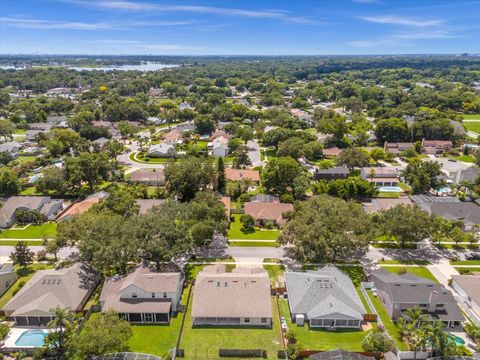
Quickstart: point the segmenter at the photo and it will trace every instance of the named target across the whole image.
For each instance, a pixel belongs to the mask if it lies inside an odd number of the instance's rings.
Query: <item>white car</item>
[[[378,295],[377,291],[374,287],[371,291],[372,291],[372,295],[375,297],[379,296]]]
[[[282,316],[280,319],[281,321],[281,327],[282,331],[286,332],[288,329],[288,328],[285,317]]]

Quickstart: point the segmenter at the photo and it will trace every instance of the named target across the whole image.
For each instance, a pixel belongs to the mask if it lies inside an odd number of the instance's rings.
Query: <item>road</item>
[[[11,261],[9,257],[14,248],[13,246],[0,246],[0,262],[3,263],[7,262],[11,262]],[[60,250],[58,254],[58,258],[61,259],[66,259],[70,257],[75,257],[78,251],[76,248],[65,248],[61,250]],[[44,248],[42,247],[44,246],[28,246],[30,247],[28,248],[36,253]]]
[[[247,142],[248,152],[249,157],[252,165],[252,167],[263,166],[263,161],[261,160],[261,156],[258,141],[256,140],[251,140]]]

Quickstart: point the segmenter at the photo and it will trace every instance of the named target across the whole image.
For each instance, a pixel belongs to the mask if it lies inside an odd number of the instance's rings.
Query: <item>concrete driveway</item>
[[[261,159],[261,157],[259,145],[257,140],[251,140],[247,142],[248,152],[249,157],[253,167],[262,166],[263,166],[263,162]]]

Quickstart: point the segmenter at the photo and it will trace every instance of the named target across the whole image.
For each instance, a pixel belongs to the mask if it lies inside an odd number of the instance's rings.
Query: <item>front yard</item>
[[[267,357],[270,359],[276,359],[278,350],[282,349],[278,312],[274,297],[272,297],[273,321],[273,328],[261,328],[237,326],[235,327],[192,327],[191,312],[191,308],[192,296],[186,316],[180,346],[185,352],[185,358],[196,358],[200,359],[211,358],[218,358],[218,351],[220,348],[231,349],[263,349],[267,351]]]
[[[398,274],[404,271],[411,273],[420,277],[422,277],[435,282],[438,283],[438,281],[433,275],[426,267],[416,266],[405,267],[399,266],[385,266],[384,268],[387,270]]]
[[[56,234],[57,224],[52,222],[42,224],[38,225],[28,225],[24,227],[19,226],[1,231],[0,234],[0,239],[37,239],[41,240],[45,237],[52,237]]]
[[[291,322],[288,304],[287,300],[279,298],[279,303],[281,316],[286,318],[288,328],[293,330],[295,333],[298,341],[301,345],[303,349],[318,350],[326,351],[340,348],[350,351],[363,351],[361,344],[363,340],[369,333],[369,331],[365,331],[352,329],[348,329],[332,331],[323,329],[310,329],[308,325],[302,326],[298,326]]]
[[[232,214],[232,220],[233,220],[230,224],[230,229],[228,230],[227,237],[228,239],[255,240],[277,240],[280,233],[278,229],[268,230],[262,230],[257,227],[250,231],[245,231],[242,229],[242,225],[240,221],[240,214]]]

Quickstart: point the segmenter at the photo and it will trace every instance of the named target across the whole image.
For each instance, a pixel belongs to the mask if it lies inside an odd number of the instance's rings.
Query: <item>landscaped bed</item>
[[[241,214],[236,214],[232,215],[232,221],[230,224],[230,229],[228,230],[227,239],[235,239],[258,240],[277,240],[280,232],[276,229],[270,230],[262,230],[256,227],[250,231],[244,231],[241,224],[240,220]]]

